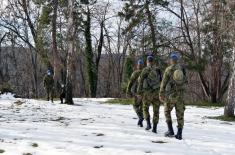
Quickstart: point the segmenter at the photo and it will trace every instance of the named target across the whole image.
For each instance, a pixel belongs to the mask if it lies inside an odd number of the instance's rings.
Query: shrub
[[[5,84],[4,82],[1,86],[0,84],[0,94],[9,93],[13,93],[13,90],[11,86],[7,81]]]

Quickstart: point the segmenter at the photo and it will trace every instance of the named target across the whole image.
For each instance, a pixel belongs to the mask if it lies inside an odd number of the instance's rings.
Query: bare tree
[[[74,0],[68,0],[68,46],[67,63],[67,68],[66,85],[66,93],[65,102],[68,104],[74,104],[73,99],[72,79],[73,75],[73,56],[75,47],[74,42],[75,35],[76,31],[75,26],[75,19],[74,14],[75,16],[75,4]]]
[[[58,0],[53,0],[52,2],[53,8],[52,25],[52,43],[53,59],[54,76],[55,86],[55,90],[56,90],[55,94],[59,93],[58,92],[58,86],[60,78],[61,64],[58,51],[57,48],[57,20],[58,4]]]
[[[229,86],[227,100],[227,102],[224,109],[224,115],[230,117],[234,117],[235,100],[235,32],[234,28],[235,24],[235,15],[234,17],[235,11],[235,1],[227,1],[229,5],[230,11],[232,15],[232,21],[231,25],[228,30],[232,30],[231,32],[233,35],[233,47],[232,64],[232,72],[230,81]],[[227,33],[227,31],[224,32]]]

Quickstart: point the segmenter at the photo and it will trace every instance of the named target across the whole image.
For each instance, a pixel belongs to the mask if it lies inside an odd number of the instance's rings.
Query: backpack
[[[177,66],[173,67],[171,75],[173,77],[171,78],[174,84],[179,85],[183,85],[185,83],[186,79],[186,73],[185,69],[181,66],[179,65],[175,65]]]
[[[162,79],[162,75],[160,69],[156,67],[152,68],[151,69],[150,67],[149,72],[147,76],[144,80],[143,87],[146,90],[155,90],[159,88],[160,87],[160,83]]]

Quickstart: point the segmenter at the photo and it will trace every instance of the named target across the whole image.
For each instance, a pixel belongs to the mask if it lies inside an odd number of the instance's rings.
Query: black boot
[[[153,127],[152,131],[153,133],[157,133],[157,123],[153,123]]]
[[[151,124],[150,119],[149,117],[146,121],[147,123],[147,128],[146,126],[145,130],[150,130],[151,128]]]
[[[179,140],[182,140],[182,128],[178,128],[178,131],[176,136],[175,134],[175,138]]]
[[[165,137],[173,137],[174,135],[174,131],[172,126],[172,122],[167,122],[168,130],[165,134]]]
[[[143,119],[144,121],[143,117],[139,117],[138,124],[139,127],[143,127]]]

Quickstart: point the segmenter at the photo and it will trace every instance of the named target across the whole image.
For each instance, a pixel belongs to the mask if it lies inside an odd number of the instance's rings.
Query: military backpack
[[[155,90],[159,88],[160,86],[160,85],[162,78],[161,72],[159,68],[155,67],[151,68],[149,68],[149,72],[145,79],[144,80],[143,85],[143,89],[146,90]]]
[[[177,65],[172,66],[172,68],[170,70],[170,80],[166,87],[166,92],[171,93],[173,91],[179,91],[183,89],[183,87],[187,80],[186,76],[186,72],[183,66],[177,64]]]

